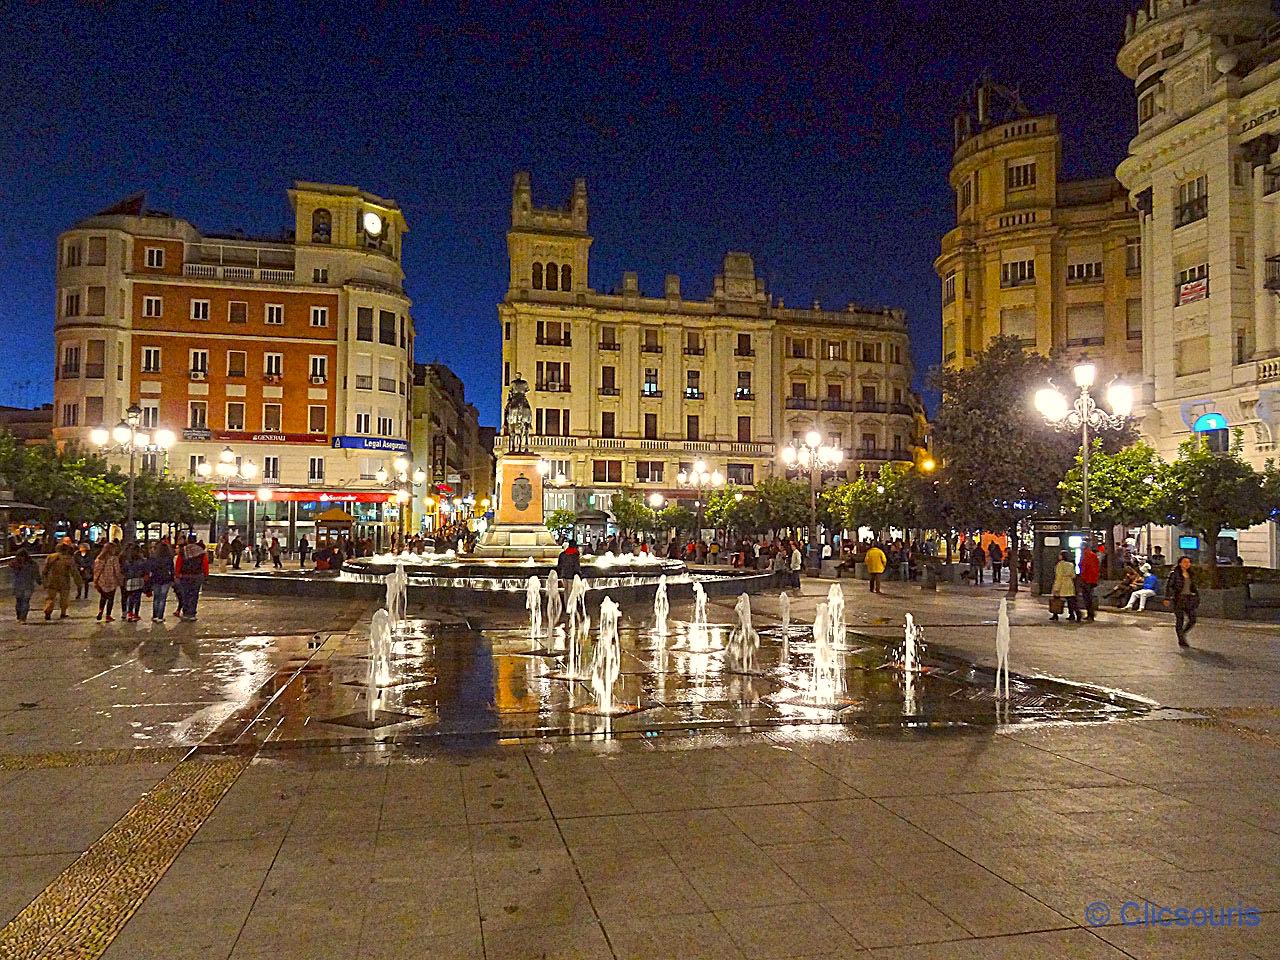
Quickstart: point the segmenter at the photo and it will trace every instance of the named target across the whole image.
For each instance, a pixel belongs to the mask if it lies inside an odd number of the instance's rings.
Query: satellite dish
[[[1239,61],[1238,55],[1234,52],[1227,52],[1220,55],[1215,62],[1215,68],[1221,74],[1229,74],[1234,70]]]

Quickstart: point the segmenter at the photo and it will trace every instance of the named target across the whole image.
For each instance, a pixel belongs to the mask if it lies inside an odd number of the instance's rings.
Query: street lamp
[[[197,473],[206,480],[211,482],[215,473],[221,482],[223,489],[223,535],[229,535],[230,521],[230,486],[232,481],[238,479],[251,482],[258,477],[258,468],[251,459],[237,464],[235,452],[227,445],[219,452],[217,465],[203,461],[198,464]],[[214,540],[217,541],[219,536],[215,522]]]
[[[682,470],[677,475],[677,482],[680,487],[700,491],[706,489],[717,489],[723,486],[725,482],[724,476],[719,470],[709,471],[706,462],[701,459],[692,464],[691,470],[686,471]],[[698,498],[695,502],[697,509],[697,538],[701,540],[704,498],[700,492]]]
[[[167,452],[176,443],[176,435],[171,429],[157,429],[154,435],[138,430],[143,410],[136,404],[131,404],[125,412],[125,417],[111,430],[101,427],[91,430],[90,441],[103,452],[116,452],[129,455],[127,491],[127,512],[126,529],[129,540],[134,538],[136,459],[138,453]]]
[[[802,444],[792,442],[781,448],[779,457],[787,469],[809,474],[810,483],[810,511],[809,540],[810,550],[815,549],[817,542],[817,494],[822,481],[822,471],[833,469],[843,461],[843,450],[836,445],[822,444],[822,434],[816,429],[811,429],[806,433]]]
[[[394,489],[394,498],[399,507],[401,532],[402,536],[407,532],[407,506],[412,502],[412,488],[423,484],[428,476],[422,468],[415,468],[410,459],[402,455],[393,459],[394,479],[385,466],[380,466],[374,475],[377,484]]]
[[[1034,402],[1036,409],[1058,430],[1079,430],[1081,435],[1081,468],[1082,490],[1081,524],[1086,535],[1092,543],[1089,493],[1090,430],[1122,430],[1132,412],[1134,397],[1132,387],[1121,382],[1114,381],[1108,386],[1106,398],[1112,412],[1108,413],[1096,404],[1090,391],[1096,380],[1097,371],[1095,365],[1086,361],[1078,364],[1073,368],[1074,381],[1079,391],[1073,402],[1053,385],[1036,391]]]

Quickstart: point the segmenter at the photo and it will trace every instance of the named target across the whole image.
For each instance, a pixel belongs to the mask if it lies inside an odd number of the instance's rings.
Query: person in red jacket
[[[195,621],[201,587],[209,572],[209,559],[204,544],[193,534],[178,554],[175,565],[175,589],[179,602],[179,620]]]
[[[1087,620],[1091,622],[1096,619],[1096,603],[1095,594],[1099,583],[1101,566],[1098,554],[1091,546],[1083,552],[1081,557],[1079,578],[1084,608],[1087,615]]]

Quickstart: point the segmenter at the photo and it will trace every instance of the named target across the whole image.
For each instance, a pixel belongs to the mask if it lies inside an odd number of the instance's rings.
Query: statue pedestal
[[[482,557],[523,559],[531,557],[537,559],[555,559],[561,549],[544,523],[544,503],[542,478],[537,469],[540,457],[529,453],[510,453],[499,457],[496,472],[498,502],[494,525],[479,539],[473,555]]]

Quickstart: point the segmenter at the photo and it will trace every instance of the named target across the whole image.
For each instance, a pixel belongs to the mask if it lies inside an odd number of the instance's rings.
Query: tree
[[[1057,432],[1047,424],[1031,403],[1035,391],[1052,379],[1063,385],[1071,380],[1059,363],[1034,352],[1025,352],[1016,338],[1002,336],[994,338],[967,369],[944,367],[934,372],[933,383],[944,395],[933,427],[934,453],[943,466],[935,492],[946,500],[945,511],[961,524],[993,531],[1007,531],[1016,549],[1019,524],[1033,514],[1056,513],[1059,503],[1058,485],[1070,467],[1079,444],[1076,435]],[[1011,577],[1010,592],[1017,590],[1017,577]]]
[[[552,511],[545,520],[546,527],[558,537],[563,538],[571,533],[576,523],[576,514],[572,510],[561,508]]]
[[[824,492],[823,497],[833,520],[843,528],[856,531],[861,527],[869,527],[878,535],[894,526],[905,530],[917,525],[918,509],[917,490],[910,478],[911,470],[905,467],[886,464],[873,476],[861,470],[856,478]]]
[[[1139,441],[1113,453],[1106,452],[1101,441],[1095,439],[1091,445],[1089,472],[1089,497],[1091,514],[1103,522],[1106,528],[1108,558],[1114,569],[1115,549],[1113,527],[1117,524],[1131,526],[1165,522],[1168,512],[1169,467],[1149,444]],[[1063,510],[1070,512],[1079,511],[1082,502],[1081,457],[1077,454],[1076,463],[1059,486]]]
[[[685,532],[693,530],[697,522],[696,514],[688,508],[677,503],[668,503],[664,508],[656,511],[649,509],[654,518],[649,529],[656,534],[674,530],[678,532]]]
[[[1231,449],[1224,453],[1213,453],[1203,435],[1196,434],[1183,441],[1176,460],[1169,467],[1169,495],[1167,507],[1171,519],[1195,531],[1203,542],[1202,561],[1209,569],[1210,585],[1217,586],[1216,547],[1222,529],[1245,528],[1269,519],[1275,507],[1275,500],[1268,500],[1271,480],[1251,467],[1241,456],[1242,433],[1237,430]]]
[[[769,477],[756,485],[756,495],[759,499],[761,527],[775,533],[782,529],[808,526],[810,515],[810,491],[807,484],[778,477]]]
[[[649,529],[652,522],[652,512],[642,499],[629,491],[623,490],[613,495],[609,506],[617,526],[622,533],[634,533]]]
[[[762,500],[755,492],[747,492],[739,490],[721,489],[712,492],[708,497],[704,512],[705,522],[712,527],[743,534],[756,533],[768,528]]]

